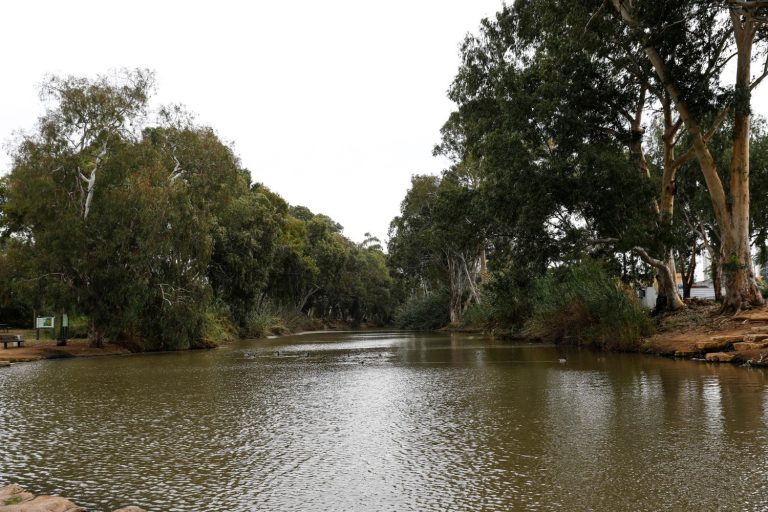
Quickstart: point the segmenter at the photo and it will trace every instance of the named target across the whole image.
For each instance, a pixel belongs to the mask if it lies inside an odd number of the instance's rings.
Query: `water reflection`
[[[41,492],[73,496],[93,510],[108,510],[132,502],[154,510],[622,510],[765,509],[767,390],[764,371],[616,354],[598,354],[534,345],[514,345],[478,336],[369,332],[361,333],[322,333],[240,344],[215,351],[46,362],[15,366],[0,373],[0,483],[16,482]]]

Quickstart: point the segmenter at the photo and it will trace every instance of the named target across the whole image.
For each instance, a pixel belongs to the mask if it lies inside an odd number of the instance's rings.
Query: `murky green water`
[[[768,508],[768,374],[762,371],[629,355],[610,355],[495,342],[481,337],[371,332],[308,335],[235,345],[214,351],[39,362],[0,369],[0,483],[18,482],[36,492],[66,495],[93,510],[110,510],[124,504],[137,504],[154,511],[264,511],[703,510],[763,510]]]

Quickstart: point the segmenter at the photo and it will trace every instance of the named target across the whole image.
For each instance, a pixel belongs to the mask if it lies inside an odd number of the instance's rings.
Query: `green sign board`
[[[36,329],[42,329],[46,328],[53,329],[54,327],[54,317],[36,317]]]

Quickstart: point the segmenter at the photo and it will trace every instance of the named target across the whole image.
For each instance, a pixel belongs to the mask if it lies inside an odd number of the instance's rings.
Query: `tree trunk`
[[[89,346],[96,348],[104,348],[104,342],[105,330],[102,328],[97,328],[95,324],[91,323],[89,330],[88,336]]]
[[[677,290],[674,261],[671,255],[666,262],[651,257],[643,248],[635,247],[633,250],[637,253],[643,261],[656,269],[659,288],[659,294],[657,300],[656,313],[664,311],[674,311],[686,307]]]
[[[696,258],[696,250],[695,243],[690,256],[690,260],[687,266],[684,275],[681,270],[681,274],[683,275],[683,298],[686,299],[690,298],[691,294],[691,289],[693,284],[695,280]],[[681,255],[681,262],[685,263],[684,262],[684,257],[685,256]]]
[[[716,257],[713,257],[711,263],[711,275],[713,283],[715,300],[719,302],[722,301],[722,284],[721,280],[720,259]]]
[[[750,135],[750,92],[752,48],[755,31],[755,22],[749,19],[742,21],[740,16],[731,9],[731,16],[738,51],[734,106],[734,127],[732,151],[730,166],[730,190],[731,210],[729,232],[723,235],[722,268],[725,275],[726,293],[723,303],[723,311],[736,312],[751,305],[764,305],[765,302],[757,286],[753,271],[751,249],[749,238],[749,157]]]
[[[752,269],[749,238],[749,126],[752,49],[757,23],[751,16],[742,16],[734,8],[729,8],[737,49],[737,61],[734,108],[735,115],[729,190],[727,195],[715,161],[708,147],[709,133],[705,134],[700,126],[675,79],[670,72],[664,59],[652,44],[644,47],[646,56],[673,102],[692,139],[694,152],[700,166],[712,203],[722,244],[721,268],[725,276],[726,294],[721,312],[735,312],[752,305],[764,306],[765,302],[757,288]],[[634,16],[632,3],[621,0],[612,0],[613,5],[625,21],[634,30],[642,34],[643,28]]]
[[[654,199],[651,206],[657,217],[660,224],[669,226],[672,222],[675,192],[675,179],[676,169],[680,166],[675,164],[674,143],[674,136],[678,128],[672,118],[670,100],[667,95],[661,98],[663,106],[665,124],[664,141],[664,170],[662,178],[660,200]],[[676,270],[673,255],[670,250],[666,264],[651,257],[646,252],[644,258],[641,254],[641,259],[656,269],[658,273],[659,292],[655,312],[679,310],[685,308],[685,303],[681,300],[675,281]],[[644,132],[642,120],[647,88],[642,86],[635,114],[631,123],[632,138],[630,144],[630,150],[640,171],[649,180],[652,176],[643,150],[643,136]]]
[[[726,293],[723,302],[722,312],[730,312],[735,313],[751,306],[763,305],[765,302],[757,286],[753,270],[750,246],[746,240],[734,240],[735,236],[730,236],[723,239],[722,257],[720,266],[725,282]]]
[[[460,325],[462,317],[464,286],[464,276],[463,267],[458,259],[453,257],[446,252],[445,254],[449,278],[449,290],[450,294],[449,307],[450,324],[454,325]]]

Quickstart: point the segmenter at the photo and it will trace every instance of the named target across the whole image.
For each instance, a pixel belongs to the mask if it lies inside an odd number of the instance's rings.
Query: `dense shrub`
[[[525,269],[506,268],[496,270],[488,281],[483,287],[483,297],[486,305],[490,305],[490,316],[484,326],[488,329],[509,329],[517,331],[523,328],[525,323],[530,317],[532,309],[532,298],[534,283],[533,275],[535,275],[533,270]]]
[[[538,281],[535,286],[533,312],[527,326],[527,333],[549,341],[598,346],[609,349],[624,350],[634,347],[642,337],[651,334],[653,328],[649,316],[642,308],[637,298],[616,279],[609,276],[599,264],[593,261],[586,261],[559,272],[552,271]]]
[[[227,307],[223,304],[219,304],[211,307],[206,313],[203,334],[203,343],[207,346],[215,346],[223,342],[227,342],[234,341],[238,335],[238,330],[233,321]]]
[[[313,319],[291,307],[275,305],[270,301],[265,301],[262,305],[250,311],[246,318],[245,326],[240,335],[245,338],[261,338],[271,335],[279,335],[312,330],[319,330],[323,328],[323,322],[317,319]]]
[[[494,316],[495,308],[486,299],[482,303],[478,304],[474,303],[468,306],[462,317],[462,327],[480,328],[487,329],[491,329],[494,324]]]
[[[435,330],[448,324],[450,320],[448,306],[449,300],[446,293],[433,293],[422,297],[413,297],[406,301],[398,310],[395,317],[395,323],[398,328],[406,329],[427,330]]]

